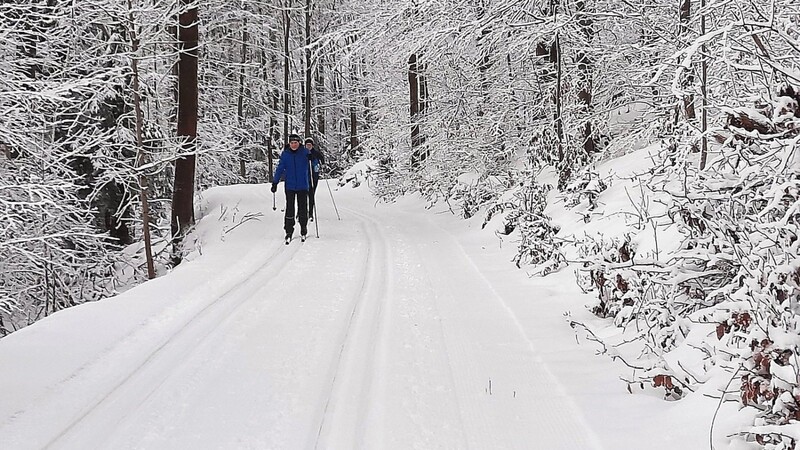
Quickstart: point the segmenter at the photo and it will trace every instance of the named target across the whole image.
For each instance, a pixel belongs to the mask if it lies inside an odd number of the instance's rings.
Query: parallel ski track
[[[365,423],[370,413],[370,405],[381,404],[373,398],[382,377],[381,367],[375,367],[376,361],[381,361],[385,339],[387,309],[391,307],[388,270],[389,249],[377,223],[367,215],[344,208],[347,212],[359,218],[367,239],[367,254],[361,271],[364,275],[360,287],[354,296],[350,316],[331,373],[329,393],[320,419],[314,448],[364,448]],[[337,443],[337,437],[345,441]]]
[[[158,358],[169,356],[175,363],[173,367],[188,359],[198,345],[204,341],[229,317],[251,297],[244,295],[233,295],[248,290],[256,291],[264,286],[255,284],[268,277],[275,278],[287,267],[282,262],[291,259],[301,246],[286,246],[282,244],[277,246],[271,255],[267,257],[259,267],[242,278],[242,282],[233,286],[217,299],[204,307],[189,318],[181,327],[170,334],[129,374],[95,402],[85,408],[57,435],[48,441],[44,448],[51,448],[69,435],[69,433],[88,417],[100,410],[102,405],[124,400],[124,394],[115,399],[115,395],[129,385],[150,383],[146,395],[138,399],[136,404],[113,408],[118,423],[133,412],[141,404],[145,402],[169,376],[169,372],[162,371],[149,376],[145,374]],[[197,324],[206,318],[210,319],[199,328]]]
[[[527,396],[537,399],[538,405],[548,405],[544,408],[549,414],[537,418],[534,426],[547,431],[547,435],[542,434],[542,439],[548,439],[553,448],[568,449],[599,449],[603,446],[587,424],[555,375],[538,357],[539,351],[525,331],[517,316],[491,282],[481,271],[454,236],[438,224],[429,221],[427,231],[429,236],[438,241],[440,245],[457,251],[459,257],[451,250],[447,252],[454,256],[450,268],[456,272],[469,275],[471,280],[469,292],[465,291],[463,285],[436,267],[431,267],[427,270],[432,282],[448,293],[437,300],[437,308],[446,311],[451,319],[442,323],[443,346],[451,373],[454,369],[463,376],[451,377],[459,397],[475,401],[474,388],[466,374],[486,373],[487,366],[482,361],[506,362],[509,366],[518,361],[481,354],[481,347],[486,344],[477,345],[471,330],[480,330],[481,318],[491,310],[492,314],[503,315],[508,324],[504,338],[507,344],[514,342],[522,349],[527,350],[527,356],[520,355],[519,361],[529,360],[515,367],[525,376],[516,381]],[[498,433],[492,426],[494,418],[486,415],[486,411],[470,405],[466,408],[459,408],[464,435],[468,447],[484,448],[491,444],[497,448],[523,448],[526,444],[517,435]],[[460,298],[467,298],[475,292],[481,293],[482,302],[474,304],[472,312],[463,315]],[[435,260],[435,248],[429,247],[422,254],[426,265]]]

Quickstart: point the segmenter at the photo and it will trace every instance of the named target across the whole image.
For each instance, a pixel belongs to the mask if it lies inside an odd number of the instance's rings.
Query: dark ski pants
[[[293,235],[295,222],[295,200],[297,203],[297,208],[299,219],[301,234],[307,234],[308,212],[308,191],[300,191],[286,190],[285,193],[286,197],[285,220],[284,228],[287,235]]]
[[[313,174],[313,183],[308,193],[308,204],[309,216],[314,217],[315,198],[315,194],[317,187],[319,179],[319,173],[317,172]]]

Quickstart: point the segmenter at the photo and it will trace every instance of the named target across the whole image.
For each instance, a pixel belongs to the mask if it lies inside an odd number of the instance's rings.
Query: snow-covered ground
[[[603,325],[586,310],[594,296],[580,292],[570,268],[543,278],[531,277],[510,263],[514,245],[481,228],[482,217],[459,221],[442,207],[423,209],[424,201],[411,196],[393,204],[376,204],[365,184],[357,189],[345,187],[334,190],[339,220],[325,185],[318,192],[319,222],[310,224],[311,239],[282,244],[281,191],[276,212],[267,185],[218,187],[203,194],[195,252],[173,272],[111,299],[65,310],[0,340],[0,449],[354,449],[468,448],[477,449],[708,449],[716,399],[699,395],[667,403],[654,391],[628,393],[620,379],[625,367],[595,353],[597,348],[568,326],[568,320]],[[726,424],[717,422],[713,438],[716,448],[727,448]]]

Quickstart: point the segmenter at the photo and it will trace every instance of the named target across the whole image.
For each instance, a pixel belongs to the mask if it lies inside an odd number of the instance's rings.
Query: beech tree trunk
[[[175,173],[172,204],[171,230],[174,244],[179,247],[187,231],[194,223],[194,207],[193,203],[196,156],[197,119],[198,113],[198,13],[197,3],[187,3],[186,0],[181,0],[182,5],[189,7],[179,16],[179,40],[180,48],[178,64],[178,119],[177,134],[182,143],[182,152],[184,156],[175,161]],[[175,251],[172,258],[176,263],[180,262],[180,251]]]

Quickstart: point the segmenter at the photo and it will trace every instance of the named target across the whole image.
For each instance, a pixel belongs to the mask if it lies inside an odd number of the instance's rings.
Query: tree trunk
[[[266,141],[266,155],[268,163],[268,182],[273,183],[274,166],[273,155],[275,150],[274,145],[278,123],[277,119],[275,115],[279,109],[280,100],[280,96],[277,88],[274,88],[271,93],[272,103],[272,109],[270,112],[270,118],[268,134]],[[264,79],[267,84],[277,85],[277,81],[275,78],[275,68],[278,67],[278,59],[275,52],[270,52],[269,58],[267,57],[266,50],[262,49],[262,61],[264,61]],[[278,49],[278,41],[276,32],[271,28],[269,32],[269,39],[270,43],[274,49]]]
[[[316,67],[316,91],[319,99],[324,95],[325,82],[324,75],[324,61],[318,61]],[[326,132],[325,115],[325,111],[318,100],[317,115],[317,130],[320,137],[324,136]]]
[[[134,21],[132,0],[128,0],[128,5],[129,23],[132,48],[131,67],[132,71],[133,99],[136,123],[135,128],[137,154],[136,167],[139,168],[144,164],[145,160],[143,141],[143,115],[141,105],[141,99],[139,83],[138,63],[137,56],[139,49],[139,42]],[[156,277],[152,252],[150,229],[148,193],[148,181],[144,171],[139,171],[138,178],[140,195],[140,199],[142,206],[142,221],[144,242],[148,279],[153,279]]]
[[[272,178],[274,171],[274,154],[276,150],[274,146],[274,141],[276,137],[278,122],[277,118],[273,115],[270,119],[270,134],[268,142],[268,164],[270,175],[270,182],[273,182]],[[280,98],[278,90],[274,89],[272,93],[273,105],[273,111],[277,112],[279,110]]]
[[[284,38],[283,44],[284,56],[284,94],[283,98],[284,102],[283,115],[283,142],[288,138],[289,130],[290,98],[290,87],[289,83],[290,67],[290,51],[289,47],[290,29],[290,22],[289,7],[291,9],[292,1],[288,0],[285,8],[283,12]]]
[[[555,105],[555,115],[554,120],[556,127],[556,133],[558,140],[558,155],[560,160],[563,160],[564,156],[563,148],[564,146],[564,138],[562,114],[562,70],[560,46],[560,37],[559,33],[556,33],[554,45],[555,49],[556,65],[556,86],[554,95]]]
[[[680,0],[681,2],[679,8],[680,36],[686,36],[689,31],[688,25],[690,20],[691,14],[691,0]]]
[[[591,47],[593,34],[593,22],[590,16],[586,12],[586,2],[582,0],[578,0],[576,6],[579,26],[585,39],[584,49],[578,52],[577,61],[580,83],[580,89],[578,97],[582,104],[582,112],[588,116],[592,109],[592,98],[593,80],[592,76],[593,68],[593,62],[587,51]],[[587,156],[596,152],[595,143],[592,133],[593,124],[589,118],[584,124],[582,132],[583,146],[584,151]]]
[[[488,103],[489,97],[489,91],[491,87],[491,81],[488,73],[492,66],[491,53],[492,53],[491,44],[487,39],[491,33],[491,26],[487,26],[482,29],[480,34],[477,39],[477,44],[479,55],[478,65],[478,70],[480,78],[480,90],[481,100],[478,107],[477,115],[482,117],[485,113],[485,108]],[[479,20],[483,20],[486,13],[486,6],[481,6],[479,13]]]
[[[420,107],[420,94],[419,75],[417,55],[415,53],[410,55],[408,62],[408,75],[410,98],[411,141],[412,152],[411,161],[411,167],[417,170],[426,157],[420,148],[421,144],[419,119]]]
[[[706,45],[705,42],[701,45],[701,87],[702,100],[701,121],[701,129],[702,133],[701,140],[701,146],[700,169],[704,169],[707,161],[708,145],[707,130],[708,126],[707,121],[707,111],[708,107],[707,92],[707,72]],[[706,31],[706,23],[705,10],[706,0],[701,0],[701,10],[703,13],[701,16],[701,35],[705,35]]]
[[[359,145],[358,132],[357,99],[359,95],[357,90],[358,82],[357,76],[358,74],[357,60],[353,58],[350,63],[350,116],[350,128],[349,132],[350,150],[351,156],[356,157]],[[355,42],[355,38],[353,38],[353,42]]]
[[[424,116],[429,106],[429,95],[427,77],[425,76],[426,70],[426,64],[424,63],[418,62],[418,67],[419,71],[418,75],[419,91],[419,114]],[[420,142],[424,142],[424,136],[421,135]]]
[[[243,129],[244,125],[244,108],[243,110],[244,96],[245,68],[247,61],[247,43],[248,39],[247,26],[247,18],[245,17],[243,21],[241,57],[241,64],[239,76],[239,89],[237,105],[237,116],[240,129]],[[246,163],[248,156],[246,153],[246,148],[244,145],[240,152],[240,175],[243,180],[246,176]]]
[[[183,156],[176,160],[172,207],[171,229],[174,243],[176,248],[172,259],[177,263],[181,261],[180,252],[176,250],[180,245],[187,231],[194,223],[194,206],[193,201],[195,172],[198,105],[198,11],[196,3],[186,3],[186,0],[181,0],[182,5],[189,6],[179,17],[179,42],[181,47],[178,63],[178,77],[179,93],[177,134],[182,143]]]
[[[368,133],[370,125],[371,104],[369,91],[362,82],[359,95],[362,99],[363,110],[362,115],[363,118],[361,122],[362,130]],[[360,65],[358,66],[359,70],[358,74],[361,80],[371,78],[368,64],[365,57],[360,57]]]
[[[558,189],[562,190],[566,187],[568,180],[572,177],[571,163],[565,150],[562,110],[562,96],[563,92],[562,83],[562,65],[560,41],[560,33],[556,32],[555,39],[551,51],[551,57],[555,56],[556,74],[556,83],[554,95],[555,113],[554,121],[557,140],[557,156],[559,163],[559,168]],[[554,20],[557,20],[557,10],[553,7]]]
[[[691,19],[691,0],[681,0],[679,12],[680,30],[680,36],[687,37],[690,31],[689,27],[689,23]],[[696,115],[694,103],[694,95],[690,94],[685,94],[683,100],[683,106],[685,117],[690,120],[696,119]],[[682,88],[688,88],[694,83],[694,76],[689,72],[682,81]]]
[[[311,135],[311,121],[312,113],[311,109],[312,101],[312,62],[310,44],[311,46],[311,16],[312,0],[306,0],[305,17],[305,87],[304,110],[304,135],[307,137]]]
[[[351,106],[350,111],[350,152],[353,157],[356,157],[356,152],[359,146],[359,143],[357,129],[357,111],[355,106]]]

